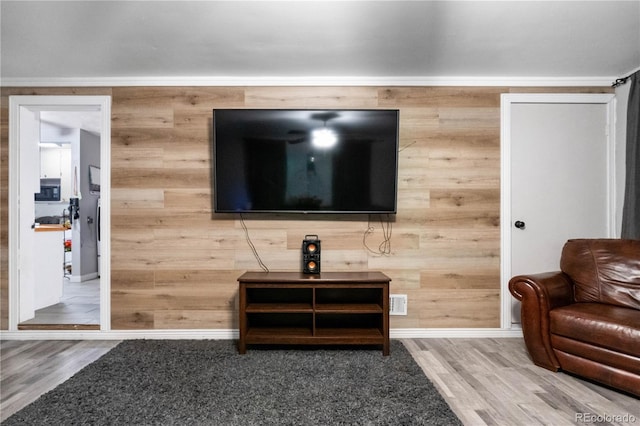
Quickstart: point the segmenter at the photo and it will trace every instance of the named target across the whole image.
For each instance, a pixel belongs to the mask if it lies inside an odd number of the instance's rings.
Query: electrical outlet
[[[389,315],[407,315],[407,295],[403,294],[391,294],[389,297],[390,301],[389,306]]]

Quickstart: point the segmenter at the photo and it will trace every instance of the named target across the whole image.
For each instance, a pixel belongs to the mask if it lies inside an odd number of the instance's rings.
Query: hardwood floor
[[[99,329],[100,319],[100,278],[81,282],[70,282],[68,278],[64,278],[63,285],[63,297],[59,303],[37,310],[34,318],[20,323],[19,328],[22,329],[38,330],[47,329]]]
[[[640,403],[638,399],[580,379],[564,373],[555,373],[536,366],[530,361],[522,338],[509,339],[415,339],[403,341],[425,373],[439,389],[441,393],[458,416],[466,425],[550,425],[554,426],[588,424],[611,425],[640,425]]]
[[[640,400],[563,373],[554,373],[533,365],[527,356],[522,339],[403,339],[404,343],[426,374],[430,378],[465,425],[575,425],[588,424],[611,425],[640,425]],[[5,419],[107,352],[120,341],[2,341],[0,348],[0,422]]]
[[[0,344],[0,421],[4,421],[9,416],[66,380],[86,365],[94,361],[117,345],[120,341],[96,341],[92,340],[78,341],[28,341],[2,340]]]

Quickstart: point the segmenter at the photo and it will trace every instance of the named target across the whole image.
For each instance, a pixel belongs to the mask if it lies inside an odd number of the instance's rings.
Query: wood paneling
[[[112,230],[112,329],[160,329],[237,328],[237,277],[244,271],[261,269],[247,242],[240,216],[212,214],[211,164],[212,140],[212,110],[218,108],[391,108],[400,110],[400,135],[398,212],[390,224],[390,252],[383,251],[385,221],[377,216],[323,216],[245,215],[244,223],[260,257],[271,270],[300,270],[300,245],[305,234],[318,234],[322,241],[322,271],[380,270],[392,278],[391,293],[408,294],[408,317],[391,317],[391,327],[500,327],[500,93],[515,92],[610,92],[609,88],[381,87],[121,87],[113,88],[3,88],[2,95],[0,158],[0,245],[2,328],[7,329],[7,278],[8,96],[14,94],[112,94]]]

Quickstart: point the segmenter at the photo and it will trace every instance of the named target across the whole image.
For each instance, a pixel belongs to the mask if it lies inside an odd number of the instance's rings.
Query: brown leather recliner
[[[562,250],[560,265],[561,271],[515,276],[509,281],[509,289],[513,296],[522,302],[521,321],[526,347],[535,364],[553,371],[563,370],[633,394],[640,397],[640,240],[602,239],[578,239],[567,241]]]

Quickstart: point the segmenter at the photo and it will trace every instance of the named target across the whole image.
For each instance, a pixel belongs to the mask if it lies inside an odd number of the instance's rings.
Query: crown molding
[[[519,87],[575,87],[610,86],[617,77],[613,76],[597,77],[480,77],[468,76],[456,77],[438,76],[432,77],[426,76],[404,77],[344,77],[339,76],[331,77],[287,77],[283,76],[261,77],[253,77],[249,76],[241,77],[224,76],[216,77],[80,77],[58,78],[1,78],[0,86],[5,87],[117,87],[140,86],[260,86],[477,86],[481,87],[494,86]]]

